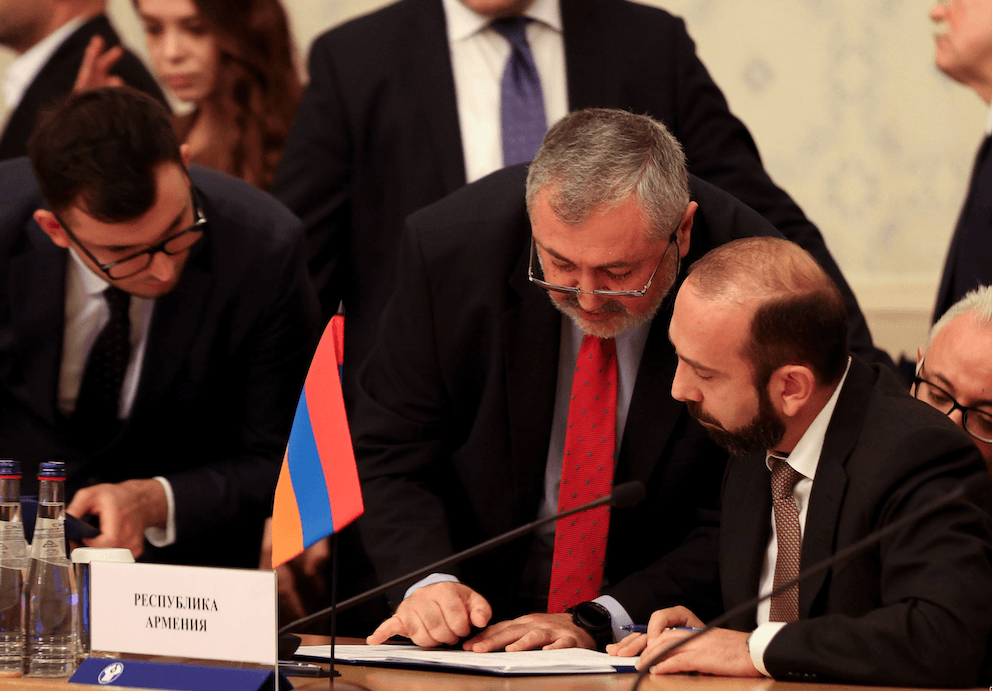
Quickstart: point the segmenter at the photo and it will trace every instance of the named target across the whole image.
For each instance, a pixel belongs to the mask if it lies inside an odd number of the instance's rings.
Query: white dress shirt
[[[478,14],[457,0],[442,0],[445,14],[467,182],[472,182],[503,167],[503,155],[501,125],[501,90],[502,76],[511,52],[509,42],[490,26],[491,18]],[[560,10],[557,0],[535,0],[523,14],[534,20],[527,25],[526,32],[541,83],[547,122],[550,126],[568,113],[564,48]]]
[[[850,357],[843,375],[827,403],[807,429],[787,459],[788,465],[803,477],[793,487],[793,496],[797,504],[801,536],[805,534],[805,525],[810,497],[826,433],[851,363]],[[763,662],[764,652],[774,635],[787,623],[783,622],[770,622],[770,599],[766,599],[757,606],[757,627],[750,637],[748,642],[752,663],[765,676],[770,676]],[[759,584],[759,593],[765,594],[773,590],[775,565],[777,557],[777,535],[773,510],[770,517],[771,531],[765,554]],[[766,465],[771,472],[770,453],[766,453]]]
[[[67,264],[63,342],[57,405],[59,413],[69,418],[74,412],[86,362],[99,334],[110,319],[109,308],[102,294],[109,284],[103,277],[90,269],[78,256],[75,247],[68,250],[71,259]],[[122,387],[118,411],[119,420],[130,416],[139,384],[154,304],[154,300],[132,295],[129,310],[131,355]],[[174,498],[171,485],[165,478],[155,477],[164,488],[168,503],[167,527],[163,529],[154,527],[146,529],[145,536],[154,546],[163,547],[175,542]]]
[[[543,497],[536,520],[544,519],[556,514],[561,480],[565,441],[573,374],[583,334],[567,316],[562,315],[561,335],[555,405],[546,466]],[[651,321],[628,329],[616,338],[618,372],[616,421],[617,425],[615,444],[619,452],[640,363],[650,330]],[[542,592],[527,593],[531,598],[546,597],[551,577],[551,565],[554,547],[555,524],[551,522],[535,533],[535,540],[526,572],[533,575],[532,585],[543,588]],[[593,600],[609,610],[615,640],[620,640],[629,632],[622,627],[633,625],[633,621],[623,606],[614,598],[603,594]],[[459,582],[455,575],[434,573],[409,587],[404,596],[408,597],[422,586],[444,581]]]

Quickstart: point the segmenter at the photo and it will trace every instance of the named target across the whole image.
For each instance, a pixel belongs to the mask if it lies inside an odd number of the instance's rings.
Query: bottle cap
[[[6,476],[9,478],[21,478],[21,466],[19,461],[4,459],[0,459],[0,476]]]
[[[102,548],[80,547],[72,550],[71,555],[71,559],[73,563],[109,562],[117,563],[134,563],[134,558],[130,549],[124,548]]]
[[[47,461],[39,464],[38,479],[65,479],[66,475],[65,467],[65,463],[61,461]]]

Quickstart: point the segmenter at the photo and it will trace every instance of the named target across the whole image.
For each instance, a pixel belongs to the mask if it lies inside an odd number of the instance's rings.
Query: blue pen
[[[623,625],[620,629],[627,632],[640,633],[647,633],[648,626],[642,625],[631,624],[629,625]]]
[[[622,626],[620,630],[636,633],[647,633],[648,627],[645,625],[640,625],[632,624]],[[691,627],[670,627],[665,630],[673,630],[694,632],[702,630],[701,628]]]

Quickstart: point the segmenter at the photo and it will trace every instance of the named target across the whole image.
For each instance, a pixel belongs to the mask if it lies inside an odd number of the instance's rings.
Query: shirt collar
[[[471,36],[488,26],[492,22],[491,18],[471,10],[459,0],[442,0],[445,15],[449,41],[461,40]],[[561,14],[558,0],[534,0],[522,14],[540,22],[561,33],[562,29]]]
[[[2,88],[3,96],[9,110],[13,110],[20,102],[25,92],[52,56],[76,29],[83,24],[87,17],[78,17],[63,25],[27,51],[9,66],[4,78]]]
[[[986,136],[992,135],[992,107],[990,107],[989,114],[986,125],[985,132]]]
[[[70,274],[70,281],[74,278],[78,280],[78,285],[80,285],[87,295],[93,296],[104,291],[110,284],[105,278],[92,270],[82,259],[79,255],[75,247],[71,247],[69,253],[72,260],[67,267]]]
[[[788,463],[797,472],[809,479],[814,479],[825,439],[825,435],[834,411],[851,364],[850,356],[843,375],[835,388],[831,397],[807,429],[793,450],[788,456]],[[771,452],[766,452],[766,466],[771,470],[770,456]]]

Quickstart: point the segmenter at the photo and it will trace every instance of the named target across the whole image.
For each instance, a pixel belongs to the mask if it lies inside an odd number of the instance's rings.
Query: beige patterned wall
[[[914,350],[925,329],[945,251],[987,116],[987,108],[973,93],[941,76],[932,65],[933,42],[928,0],[649,0],[685,18],[700,55],[736,112],[752,131],[770,173],[800,204],[821,229],[831,249],[860,298],[878,340],[895,351]],[[378,0],[287,0],[302,59],[313,37],[347,18],[386,4]],[[143,41],[129,0],[111,0],[112,16],[131,45],[140,48]],[[0,71],[10,62],[10,54],[0,53]]]

